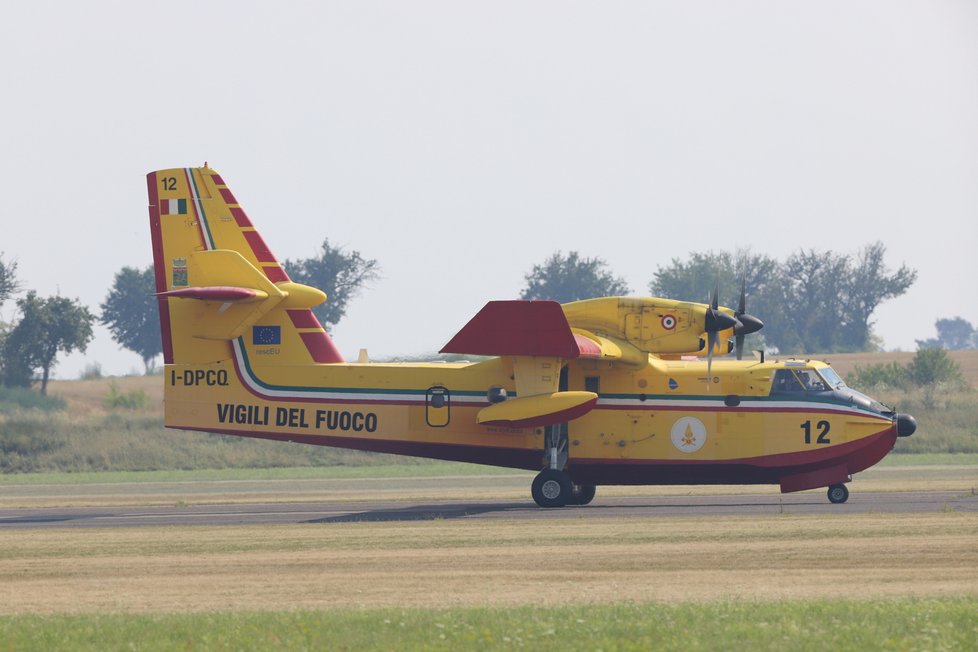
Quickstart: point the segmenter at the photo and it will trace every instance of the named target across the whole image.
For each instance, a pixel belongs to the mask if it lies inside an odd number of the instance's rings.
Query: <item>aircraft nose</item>
[[[915,432],[917,425],[915,418],[908,414],[897,414],[896,423],[897,421],[897,432],[898,436],[903,437],[910,436]]]

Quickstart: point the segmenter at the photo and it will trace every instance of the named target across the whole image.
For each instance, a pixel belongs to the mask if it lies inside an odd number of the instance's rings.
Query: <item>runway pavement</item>
[[[790,514],[915,513],[949,511],[978,512],[978,497],[970,493],[941,491],[853,493],[846,504],[830,504],[823,493],[745,495],[602,497],[598,496],[590,506],[555,509],[540,509],[530,500],[515,502],[473,501],[427,501],[422,504],[402,501],[288,502],[144,506],[135,507],[117,506],[94,508],[29,508],[0,510],[0,529],[81,527],[96,528],[166,526],[274,525],[289,524],[327,525],[333,523],[451,519],[520,519],[709,516],[740,516]]]

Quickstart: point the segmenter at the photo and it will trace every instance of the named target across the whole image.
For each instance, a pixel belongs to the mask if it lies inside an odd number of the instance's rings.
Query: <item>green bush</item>
[[[848,384],[858,389],[872,389],[887,388],[909,390],[915,388],[920,388],[926,391],[933,391],[939,387],[946,390],[964,389],[965,385],[959,365],[948,356],[944,348],[923,348],[918,350],[913,359],[906,365],[901,365],[895,362],[857,366],[849,375]]]
[[[906,367],[895,362],[887,363],[872,364],[865,366],[858,366],[848,374],[847,384],[858,389],[882,388],[903,389],[908,389],[911,384]]]
[[[149,401],[148,395],[143,390],[134,390],[126,392],[120,391],[116,383],[112,382],[109,386],[109,393],[104,402],[105,407],[109,409],[116,409],[120,408],[129,409],[140,409],[145,407]]]
[[[919,349],[914,357],[906,368],[907,378],[913,383],[920,386],[944,383],[952,385],[956,384],[960,385],[963,381],[959,365],[949,357],[945,349],[939,347]]]

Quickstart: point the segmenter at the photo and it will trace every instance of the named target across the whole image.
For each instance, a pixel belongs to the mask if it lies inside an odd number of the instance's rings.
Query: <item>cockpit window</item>
[[[799,392],[805,391],[800,382],[791,370],[785,369],[775,371],[772,387],[772,393]]]
[[[846,387],[846,385],[842,378],[831,368],[824,368],[819,370],[821,375],[827,382],[830,387],[834,389],[841,389]]]
[[[829,387],[820,375],[814,369],[782,369],[775,372],[772,385],[772,393],[815,392],[827,391]]]

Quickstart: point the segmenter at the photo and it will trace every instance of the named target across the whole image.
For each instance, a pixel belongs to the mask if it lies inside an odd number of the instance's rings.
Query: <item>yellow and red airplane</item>
[[[746,313],[743,297],[737,310],[719,307],[715,291],[710,305],[654,298],[607,297],[562,304],[548,301],[491,301],[441,351],[493,357],[475,363],[346,363],[310,309],[327,299],[320,290],[291,281],[221,176],[206,166],[155,171],[147,175],[150,220],[165,362],[165,423],[167,427],[476,463],[540,471],[532,483],[532,497],[542,507],[588,504],[598,485],[687,484],[778,484],[784,493],[828,486],[829,501],[846,502],[851,476],[879,462],[893,447],[897,438],[914,433],[915,421],[852,389],[825,362],[741,360],[744,336],[761,328],[761,321]],[[713,355],[736,349],[737,360],[713,360]]]

